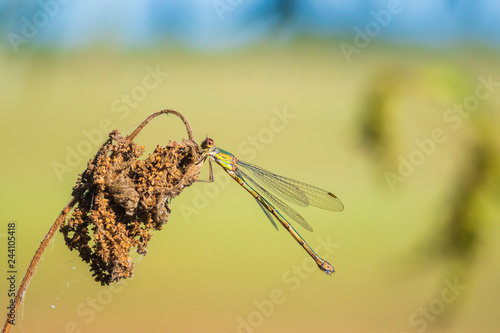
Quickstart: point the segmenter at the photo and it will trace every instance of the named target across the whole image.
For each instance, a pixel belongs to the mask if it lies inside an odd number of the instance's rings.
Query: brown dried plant
[[[99,149],[94,158],[89,161],[86,169],[79,177],[73,190],[71,199],[45,237],[35,255],[19,288],[15,302],[15,313],[45,248],[59,227],[70,250],[77,250],[82,260],[88,263],[94,279],[104,285],[132,276],[134,267],[130,254],[131,248],[136,247],[138,254],[147,254],[147,245],[152,236],[151,230],[161,230],[170,215],[169,201],[180,194],[182,190],[196,181],[202,166],[202,151],[198,144],[194,141],[191,128],[187,120],[175,110],[162,110],[153,114],[143,121],[133,133],[124,138],[117,130],[111,132],[108,139]],[[180,143],[171,142],[165,147],[157,146],[153,153],[144,159],[138,159],[144,152],[144,147],[132,142],[136,135],[154,118],[161,114],[175,114],[184,121],[189,139]],[[2,332],[9,332],[11,324],[8,319]],[[72,216],[65,218],[75,205]]]

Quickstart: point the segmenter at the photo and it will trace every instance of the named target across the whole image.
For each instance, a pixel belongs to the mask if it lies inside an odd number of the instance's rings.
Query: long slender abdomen
[[[306,251],[316,262],[319,268],[324,272],[329,275],[335,272],[334,267],[329,263],[325,260],[318,256],[300,235],[293,227],[281,214],[278,210],[264,198],[260,195],[249,185],[242,179],[236,175],[235,171],[224,168],[227,173],[244,188],[257,200],[275,217],[292,236]]]

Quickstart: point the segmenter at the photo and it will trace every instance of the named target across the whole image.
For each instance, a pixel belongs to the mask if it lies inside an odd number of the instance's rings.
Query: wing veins
[[[303,217],[285,203],[268,191],[255,181],[252,177],[248,176],[245,172],[239,169],[235,171],[239,177],[245,181],[249,181],[252,185],[256,187],[256,192],[272,204],[276,205],[279,210],[285,214],[298,223],[308,231],[314,230],[311,227]],[[260,202],[261,208],[265,209]],[[271,222],[275,223],[271,218]]]
[[[336,211],[342,211],[344,208],[342,202],[334,195],[330,192],[314,186],[289,178],[275,174],[258,166],[242,161],[238,161],[238,166],[246,170],[276,194],[284,199],[301,206],[306,206],[310,205],[327,210]]]

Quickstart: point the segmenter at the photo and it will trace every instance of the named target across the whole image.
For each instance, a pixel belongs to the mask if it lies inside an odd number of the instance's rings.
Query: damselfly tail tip
[[[334,268],[331,264],[324,260],[320,260],[322,261],[317,263],[319,268],[325,273],[328,275],[335,273],[335,269]]]

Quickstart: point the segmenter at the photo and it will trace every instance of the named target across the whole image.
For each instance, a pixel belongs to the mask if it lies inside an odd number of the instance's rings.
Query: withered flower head
[[[60,229],[64,236],[66,244],[71,250],[76,249],[84,261],[90,264],[90,269],[95,279],[103,285],[132,276],[134,265],[130,256],[131,247],[136,247],[138,254],[147,254],[147,245],[152,236],[150,230],[161,230],[170,215],[169,201],[197,179],[202,165],[200,161],[201,148],[192,140],[184,140],[180,143],[171,142],[165,147],[157,146],[153,153],[144,159],[137,159],[144,153],[144,147],[133,142],[130,137],[124,138],[116,130],[109,134],[109,139],[100,148],[95,157],[88,162],[87,168],[79,177],[72,193],[78,202],[71,217],[66,219]]]

